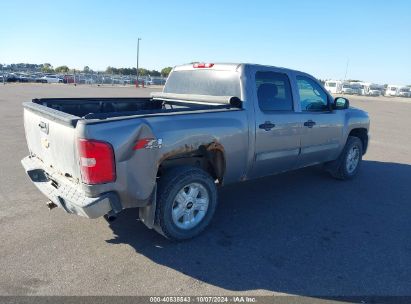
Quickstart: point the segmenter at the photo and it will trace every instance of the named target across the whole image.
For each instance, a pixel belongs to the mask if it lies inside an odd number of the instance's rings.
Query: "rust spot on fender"
[[[197,142],[195,143],[190,143],[167,152],[163,154],[158,163],[162,163],[164,160],[171,159],[177,156],[184,156],[182,155],[193,156],[191,155],[186,155],[192,153],[197,151],[201,153],[206,153],[209,151],[216,150],[220,151],[224,154],[224,149],[222,145],[220,143],[216,142],[206,143]]]

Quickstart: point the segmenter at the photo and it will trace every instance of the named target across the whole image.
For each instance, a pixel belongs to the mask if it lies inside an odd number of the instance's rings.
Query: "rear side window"
[[[258,71],[255,76],[257,93],[258,102],[259,106],[262,111],[293,111],[293,103],[289,78],[286,74],[273,72],[263,71]]]

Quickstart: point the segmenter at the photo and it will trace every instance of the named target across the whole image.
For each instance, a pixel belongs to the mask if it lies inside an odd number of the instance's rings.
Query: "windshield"
[[[352,87],[348,84],[344,84],[343,87],[344,88],[350,88]]]
[[[328,82],[327,85],[329,87],[336,87],[336,83],[334,82]]]
[[[400,91],[403,92],[409,92],[410,90],[410,88],[401,88]]]
[[[223,96],[233,96],[241,98],[240,83],[239,73],[234,71],[204,70],[198,69],[200,70],[193,70],[175,71],[171,73],[164,88],[164,93],[189,94],[200,95]]]

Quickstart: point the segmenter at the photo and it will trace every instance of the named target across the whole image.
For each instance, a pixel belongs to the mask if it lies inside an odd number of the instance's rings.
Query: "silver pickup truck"
[[[200,64],[176,66],[171,73],[162,92],[154,94],[149,98],[75,98],[37,99],[24,103],[24,124],[29,153],[22,163],[31,180],[49,200],[49,208],[59,207],[70,213],[93,218],[104,216],[110,221],[125,208],[139,208],[139,217],[149,228],[153,228],[169,239],[180,240],[196,236],[210,223],[217,205],[217,187],[317,164],[324,164],[325,169],[338,179],[350,179],[356,175],[368,144],[369,116],[363,111],[350,107],[347,99],[340,97],[334,99],[315,78],[305,73],[288,69],[251,64]]]

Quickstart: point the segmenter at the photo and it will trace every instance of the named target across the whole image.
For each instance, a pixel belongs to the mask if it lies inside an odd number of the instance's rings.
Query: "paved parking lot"
[[[372,122],[370,147],[359,176],[353,181],[343,182],[332,179],[318,167],[309,168],[224,188],[219,191],[220,204],[211,227],[197,239],[182,243],[171,243],[152,231],[146,229],[137,219],[137,210],[124,211],[115,222],[109,224],[103,219],[91,220],[65,214],[61,209],[49,212],[44,204],[46,200],[29,181],[19,162],[27,153],[22,122],[22,102],[35,97],[134,96],[149,95],[150,89],[49,85],[0,85],[0,241],[0,295],[194,295],[249,294],[254,295],[281,294],[323,297],[338,295],[410,295],[411,288],[411,99],[350,97],[351,104],[369,112]]]

